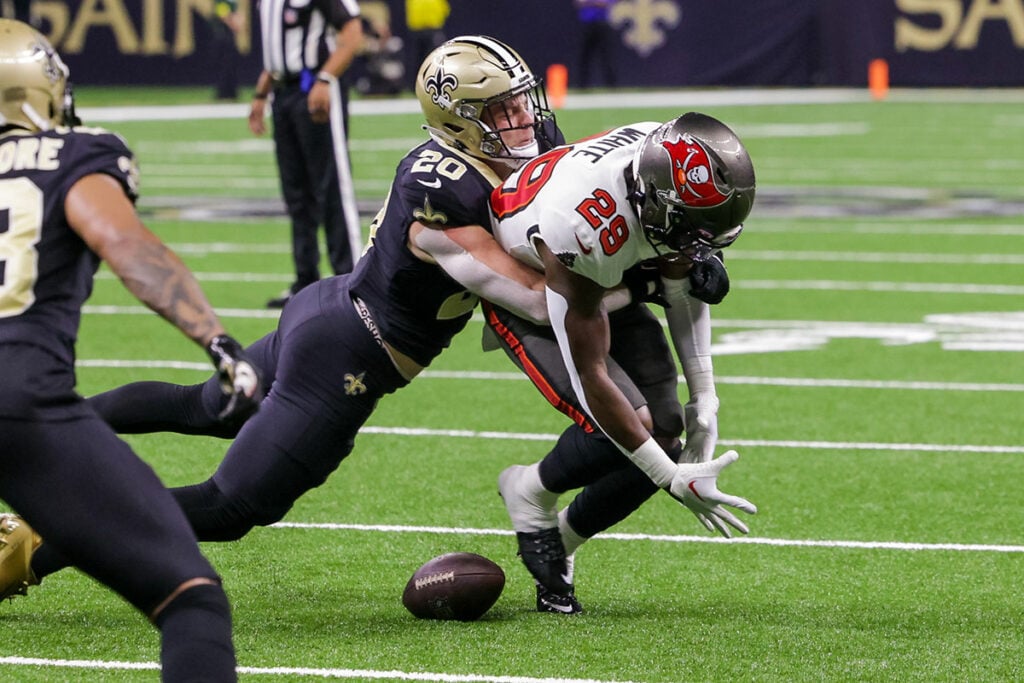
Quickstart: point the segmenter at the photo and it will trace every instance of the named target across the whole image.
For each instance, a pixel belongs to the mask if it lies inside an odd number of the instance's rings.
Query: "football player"
[[[119,276],[130,292],[207,350],[217,369],[217,387],[225,393],[220,415],[228,418],[254,409],[262,396],[258,375],[237,342],[227,334],[190,271],[139,219],[134,208],[138,178],[134,157],[120,137],[97,128],[78,127],[66,66],[44,37],[25,23],[3,19],[0,23],[0,371],[0,429],[5,443],[0,453],[0,497],[19,514],[0,514],[0,600],[23,592],[36,581],[29,559],[42,537],[69,562],[119,593],[160,628],[163,680],[236,681],[229,603],[217,574],[200,551],[186,517],[158,478],[75,392],[74,349],[82,308],[101,258]]]
[[[551,327],[535,325],[498,306],[485,305],[486,319],[505,351],[552,403],[575,421],[548,456],[529,467],[511,466],[499,476],[499,488],[515,528],[522,558],[538,583],[538,607],[573,614],[581,609],[573,591],[572,555],[586,539],[622,520],[660,487],[693,511],[707,528],[731,536],[730,526],[745,534],[749,528],[723,505],[754,513],[757,508],[745,499],[718,491],[717,475],[738,457],[733,450],[712,461],[717,438],[717,399],[710,350],[709,303],[718,303],[729,289],[720,253],[738,237],[754,200],[755,180],[750,157],[736,135],[717,119],[691,112],[666,124],[639,123],[548,152],[521,168],[491,195],[495,237],[512,254],[546,273],[546,294]],[[675,364],[659,322],[641,302],[610,313],[608,290],[622,283],[636,265],[657,275],[657,299],[664,304],[671,337],[681,362],[690,397],[685,407],[679,405]],[[556,506],[559,494],[582,485],[587,487],[560,513]],[[685,426],[686,444],[679,442]]]
[[[399,164],[386,203],[371,224],[370,244],[352,273],[322,280],[302,290],[284,307],[277,329],[246,350],[260,367],[270,389],[258,412],[240,426],[220,418],[224,401],[214,380],[190,387],[153,382],[131,384],[91,399],[90,404],[120,432],[163,430],[236,437],[216,471],[206,482],[171,490],[201,541],[237,540],[254,527],[279,521],[303,493],[320,485],[352,450],[357,433],[382,397],[405,386],[444,349],[469,320],[480,295],[534,322],[546,322],[543,274],[508,255],[489,234],[489,194],[515,167],[562,141],[541,84],[514,50],[492,38],[465,35],[447,42],[432,53],[421,67],[416,87],[431,139],[411,150]],[[39,579],[64,565],[64,558],[45,542],[32,557],[32,568]]]

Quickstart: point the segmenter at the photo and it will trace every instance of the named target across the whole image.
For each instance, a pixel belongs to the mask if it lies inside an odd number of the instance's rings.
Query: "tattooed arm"
[[[180,259],[141,223],[133,205],[116,180],[106,174],[91,174],[76,182],[68,193],[65,202],[65,210],[68,222],[92,250],[105,261],[133,295],[204,348],[213,338],[224,333],[224,329],[195,278]]]
[[[222,391],[230,397],[227,405],[219,414],[220,419],[227,421],[243,420],[256,410],[264,393],[258,370],[248,359],[240,344],[226,333],[195,277],[175,254],[144,226],[120,184],[110,176],[98,173],[85,176],[74,184],[65,198],[65,214],[69,225],[85,242],[119,277],[131,293],[205,349],[217,371]]]

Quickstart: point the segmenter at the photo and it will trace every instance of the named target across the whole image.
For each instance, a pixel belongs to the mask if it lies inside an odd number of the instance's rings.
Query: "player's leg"
[[[576,396],[552,330],[521,319],[499,308],[487,305],[485,310],[488,323],[498,336],[499,344],[510,358],[530,379],[550,404],[568,416],[575,424],[564,431],[555,446],[543,460],[527,468],[511,468],[506,481],[520,477],[526,482],[537,482],[546,492],[557,494],[587,485],[608,473],[630,465],[629,461],[619,450],[590,420]],[[650,419],[645,407],[647,400],[627,372],[614,357],[607,360],[609,375],[645,421]],[[532,526],[554,526],[554,514],[551,510],[547,519],[537,519]],[[613,340],[617,330],[612,327]]]
[[[147,381],[132,383],[87,398],[87,403],[118,433],[126,434],[166,432],[235,438],[242,423],[227,423],[218,419],[219,413],[226,407],[228,398],[221,389],[218,377],[215,373],[205,382],[193,385],[179,385],[165,382]],[[246,348],[246,355],[258,369],[264,386],[268,387],[273,383],[276,371],[277,341],[276,332],[272,332]]]
[[[650,417],[652,433],[672,459],[678,459],[681,451],[680,435],[683,429],[683,410],[678,398],[678,372],[661,324],[646,306],[630,306],[609,316],[612,335],[610,353],[644,398],[646,411]],[[624,519],[658,490],[638,468],[631,465],[614,471],[608,469],[602,475],[587,482],[586,487],[560,516],[560,528],[571,531],[565,535],[564,541],[569,555],[584,540]]]
[[[173,490],[200,539],[220,541],[238,539],[255,526],[271,524],[280,520],[303,493],[322,484],[352,449],[355,435],[375,408],[378,398],[406,384],[357,315],[341,278],[329,278],[303,290],[284,309],[280,326],[281,349],[276,380],[259,411],[242,429],[213,476],[202,484]]]
[[[140,611],[153,618],[162,635],[162,663],[164,680],[235,680],[235,663],[229,606],[218,576],[201,553],[182,511],[151,469],[97,417],[83,418],[34,424],[0,419],[7,446],[0,457],[0,494],[45,540],[44,546],[55,546],[71,563],[120,594]]]
[[[485,316],[500,345],[513,362],[527,375],[549,403],[575,421],[560,437],[555,446],[541,461],[527,466],[513,465],[499,475],[499,489],[516,532],[521,558],[538,584],[537,606],[540,611],[574,614],[583,610],[574,596],[574,587],[558,525],[557,498],[561,493],[587,484],[610,472],[629,466],[629,461],[591,422],[577,399],[552,330],[518,318],[499,308],[485,305]],[[637,409],[642,410],[644,399],[614,359],[608,359],[609,373]]]

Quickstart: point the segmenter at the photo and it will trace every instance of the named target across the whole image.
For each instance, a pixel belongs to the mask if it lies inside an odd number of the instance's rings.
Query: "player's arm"
[[[610,346],[610,331],[606,310],[602,302],[607,291],[604,287],[567,269],[543,243],[537,242],[537,248],[544,262],[546,277],[549,314],[573,383],[588,411],[609,437],[626,453],[632,453],[650,439],[650,435],[630,403],[609,376],[606,361]],[[661,473],[656,480],[661,486],[670,483],[675,464],[662,452]]]
[[[419,258],[437,263],[446,273],[473,293],[493,303],[537,324],[548,325],[548,318],[544,290],[545,276],[505,252],[491,234],[479,225],[472,225],[456,227],[430,226],[415,221],[410,227],[409,237],[412,248]]]
[[[589,414],[627,457],[655,483],[696,514],[709,530],[717,530],[727,537],[731,535],[729,526],[747,534],[748,527],[722,505],[729,505],[750,513],[756,512],[756,507],[745,499],[717,490],[717,479],[722,470],[739,457],[733,450],[710,462],[678,464],[672,461],[643,425],[630,404],[608,375],[604,359],[608,352],[610,336],[606,312],[601,302],[605,289],[570,271],[542,243],[537,246],[543,259],[547,278],[547,296],[551,321],[575,390]]]
[[[232,394],[229,416],[251,409],[262,398],[262,389],[255,369],[244,356],[241,346],[227,334],[194,276],[174,253],[144,226],[119,182],[109,175],[97,173],[85,176],[76,182],[66,195],[64,207],[69,225],[121,280],[133,295],[176,327],[207,351],[217,368],[226,392]]]
[[[686,441],[681,460],[687,462],[706,462],[712,459],[718,436],[717,415],[719,404],[715,385],[711,346],[711,310],[709,304],[693,295],[692,270],[689,261],[663,260],[659,264],[661,268],[662,296],[667,304],[665,314],[671,339],[680,361],[689,392],[689,400],[684,408]]]

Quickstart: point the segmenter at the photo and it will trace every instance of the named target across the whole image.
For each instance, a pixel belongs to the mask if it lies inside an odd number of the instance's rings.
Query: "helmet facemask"
[[[524,89],[520,89],[478,102],[465,101],[460,105],[467,114],[466,107],[473,111],[473,122],[483,130],[480,145],[481,151],[491,158],[502,159],[529,159],[539,155],[539,141],[543,125],[555,117],[547,105],[546,94],[541,83],[535,82]],[[528,142],[517,145],[510,145],[502,135],[525,129],[531,129],[532,134]],[[515,126],[511,123],[522,110],[529,112],[533,122],[524,126]]]
[[[731,245],[740,235],[743,229],[742,224],[717,233],[701,227],[689,216],[686,206],[672,190],[663,190],[652,187],[646,191],[640,190],[634,195],[637,211],[646,238],[657,253],[662,254],[662,248],[668,249],[668,253],[682,253],[695,262],[704,262],[714,253]]]

